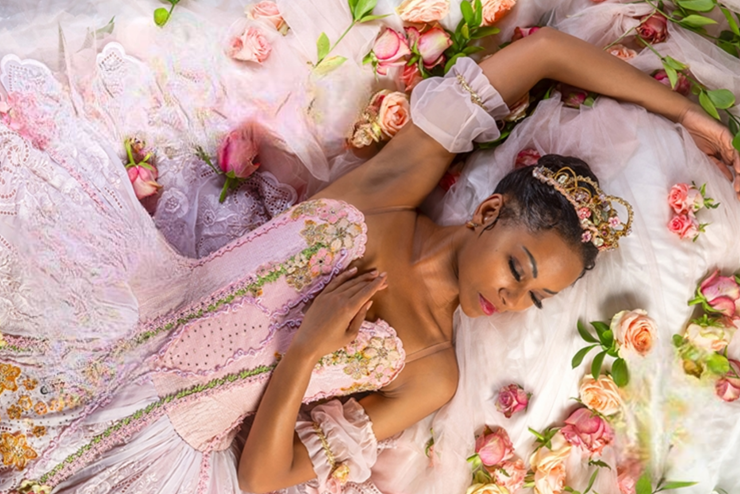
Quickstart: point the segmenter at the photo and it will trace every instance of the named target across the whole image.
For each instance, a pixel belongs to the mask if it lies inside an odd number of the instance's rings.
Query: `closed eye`
[[[521,277],[516,268],[514,262],[513,258],[509,257],[509,266],[513,276],[517,282],[521,281]]]
[[[538,299],[537,298],[534,294],[535,293],[530,292],[530,296],[532,300],[534,305],[539,309],[541,309],[543,308],[542,303],[542,301]]]

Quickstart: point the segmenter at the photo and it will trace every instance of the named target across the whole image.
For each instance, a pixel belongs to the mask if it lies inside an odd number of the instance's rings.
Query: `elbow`
[[[275,490],[275,486],[270,484],[269,479],[262,478],[258,472],[249,471],[241,467],[238,472],[239,490],[253,494],[264,494],[272,492]]]

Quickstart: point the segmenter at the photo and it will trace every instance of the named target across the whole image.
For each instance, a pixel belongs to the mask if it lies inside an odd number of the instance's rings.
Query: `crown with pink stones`
[[[574,207],[583,230],[582,242],[590,242],[600,251],[612,250],[617,248],[619,238],[630,234],[633,217],[633,210],[630,204],[618,197],[606,195],[592,179],[579,175],[568,166],[555,171],[543,166],[536,166],[533,171],[533,176],[542,182],[550,185],[565,197]],[[627,211],[627,223],[623,222],[614,208],[615,203],[622,205]],[[592,189],[586,188],[585,184],[589,185]]]

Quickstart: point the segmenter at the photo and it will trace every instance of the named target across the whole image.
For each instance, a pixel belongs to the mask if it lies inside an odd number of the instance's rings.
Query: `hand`
[[[734,189],[740,200],[740,156],[737,150],[732,145],[733,136],[723,124],[708,115],[699,106],[691,106],[684,114],[679,121],[690,133],[699,149],[705,153],[719,168],[728,180],[733,181],[733,169],[734,171]]]
[[[372,304],[370,300],[378,291],[387,288],[386,273],[378,274],[377,270],[357,276],[357,268],[352,268],[345,271],[332,280],[315,299],[305,315],[300,327],[293,340],[290,347],[299,348],[316,360],[348,344],[356,337],[369,309]]]

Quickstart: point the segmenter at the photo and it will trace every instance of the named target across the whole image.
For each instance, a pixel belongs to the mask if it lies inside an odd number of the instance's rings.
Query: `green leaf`
[[[583,492],[584,492],[584,494],[588,493],[593,485],[596,478],[600,470],[596,469],[593,473],[586,488]]]
[[[646,470],[638,480],[635,487],[636,494],[652,494],[652,486],[650,477],[648,472]]]
[[[373,52],[370,52],[364,57],[362,62],[363,64],[364,65],[373,62],[374,56]]]
[[[598,379],[599,377],[602,365],[606,352],[604,351],[596,355],[592,363],[591,369],[591,373],[594,379]]]
[[[574,369],[580,365],[585,357],[594,347],[599,346],[596,344],[589,346],[585,347],[578,351],[574,356],[571,363]]]
[[[726,8],[720,5],[720,9],[724,15],[728,22],[730,28],[732,32],[736,35],[740,36],[740,29],[731,12]]]
[[[720,121],[720,117],[714,104],[709,97],[706,91],[702,91],[699,96],[699,101],[703,109],[710,115],[716,119]]]
[[[463,0],[460,5],[461,12],[464,20],[466,24],[471,25],[475,22],[475,14],[473,10],[472,6],[469,1]]]
[[[480,39],[489,36],[497,34],[500,32],[499,28],[492,26],[488,26],[475,29],[471,36],[471,39]]]
[[[330,48],[330,42],[326,33],[322,32],[317,41],[317,63],[321,63],[322,60],[328,55]]]
[[[353,14],[353,20],[358,21],[366,16],[366,15],[371,13],[377,4],[377,0],[357,0]]]
[[[678,71],[687,69],[688,67],[687,65],[669,56],[667,56],[662,59],[662,62],[664,67],[668,66]]]
[[[686,481],[668,481],[658,489],[654,492],[659,492],[665,490],[671,490],[686,487],[692,486],[698,484],[698,482]]]
[[[358,21],[360,23],[370,22],[371,21],[388,17],[392,14],[385,14],[383,15],[367,15]]]
[[[607,348],[611,347],[614,341],[614,338],[612,330],[608,330],[603,332],[600,336],[601,336],[601,342],[604,347]]]
[[[728,359],[724,356],[718,353],[714,353],[706,359],[707,367],[709,371],[717,375],[723,375],[727,373],[730,368]]]
[[[320,76],[326,75],[328,73],[334,70],[346,61],[346,58],[341,56],[333,56],[323,60],[318,64],[314,70],[314,73]]]
[[[740,151],[740,132],[736,134],[732,142],[733,145],[736,150]],[[738,282],[739,284],[740,282],[740,281]]]
[[[734,94],[730,91],[726,89],[720,89],[716,90],[711,90],[707,92],[709,98],[715,106],[716,108],[723,109],[727,109],[731,107],[735,104],[735,99]]]
[[[180,0],[168,0],[173,6],[178,4]]]
[[[590,332],[586,329],[580,321],[578,321],[577,324],[577,329],[579,334],[584,341],[594,343],[598,343],[598,340],[592,336]]]
[[[169,19],[170,15],[166,8],[157,8],[154,12],[154,21],[156,25],[160,27],[164,26]]]
[[[348,0],[348,4],[350,8],[350,12],[351,12],[353,16],[353,21],[355,17],[354,12],[355,12],[358,1],[359,0]]]
[[[602,336],[604,332],[609,330],[609,325],[603,322],[599,321],[595,321],[591,322],[592,325],[596,331],[599,339],[603,341]]]
[[[444,70],[445,74],[448,72],[455,63],[457,59],[465,55],[461,54],[463,53],[458,53],[449,59],[445,65]]]
[[[611,470],[611,468],[608,464],[603,461],[599,460],[589,460],[588,464],[591,465],[596,466],[600,468],[606,468],[610,470]]]
[[[717,46],[729,54],[737,58],[738,56],[740,45],[738,44],[728,42],[721,39],[717,41]]]
[[[679,22],[682,26],[687,27],[699,28],[700,27],[718,23],[714,20],[697,14],[692,14],[680,20]]]
[[[734,135],[740,132],[740,128],[734,119],[730,118],[729,121],[729,126],[730,132]]]
[[[667,66],[664,65],[664,69],[669,79],[670,85],[671,83],[671,88],[674,89],[678,81],[678,74],[676,70],[671,67]]]
[[[475,0],[475,19],[474,26],[477,27],[481,25],[483,18],[483,9],[481,0]]]
[[[474,53],[479,52],[484,50],[484,48],[479,46],[470,46],[465,48],[462,52],[465,55],[469,55]]]
[[[684,337],[678,334],[674,334],[672,337],[672,341],[674,346],[678,348],[683,345],[684,339]]]
[[[466,23],[462,26],[461,31],[461,33],[464,38],[464,39],[469,40],[470,38],[470,32],[469,27],[467,23]]]
[[[629,374],[627,366],[625,360],[621,358],[617,358],[614,362],[612,366],[612,377],[615,383],[619,387],[623,387],[627,385],[629,381]]]
[[[708,12],[714,9],[715,3],[711,0],[676,0],[677,4],[686,9],[702,12]]]

